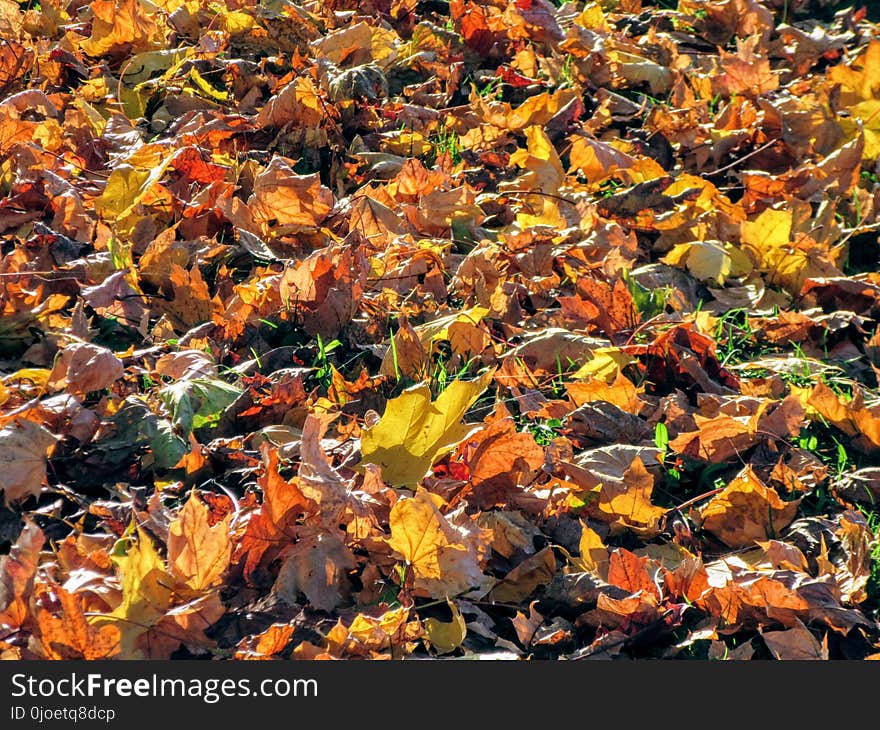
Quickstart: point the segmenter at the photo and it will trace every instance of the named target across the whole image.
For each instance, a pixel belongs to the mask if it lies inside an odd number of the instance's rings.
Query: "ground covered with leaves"
[[[880,492],[880,40],[876,12],[814,0],[643,1],[453,0],[268,0],[0,0],[0,542],[0,651],[4,658],[401,658],[448,657],[749,659],[877,658],[880,648],[880,516],[873,505]]]

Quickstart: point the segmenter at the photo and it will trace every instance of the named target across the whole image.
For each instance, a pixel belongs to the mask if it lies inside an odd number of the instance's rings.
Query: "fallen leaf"
[[[429,617],[424,621],[428,639],[440,655],[452,652],[462,644],[467,634],[467,627],[462,613],[452,601],[446,601],[452,614],[452,620],[448,622]]]
[[[62,350],[49,376],[48,386],[56,390],[66,389],[70,393],[84,394],[101,390],[110,386],[123,375],[124,369],[122,361],[112,353],[109,349],[88,343],[72,343]]]
[[[61,606],[60,616],[56,616],[47,609],[41,609],[37,615],[40,643],[47,659],[62,660],[95,660],[112,658],[120,653],[120,633],[118,627],[111,625],[95,626],[89,623],[83,613],[81,597],[69,593],[59,586],[53,586],[52,591]]]
[[[18,420],[4,426],[0,431],[0,488],[3,492],[6,504],[20,502],[31,496],[38,496],[46,479],[47,458],[53,453],[58,438],[45,428],[30,420]]]
[[[797,512],[800,499],[784,502],[773,489],[766,486],[759,480],[750,467],[746,467],[741,473],[699,511],[702,529],[712,533],[732,549],[751,546],[754,542],[774,538],[791,523]]]
[[[460,423],[461,419],[490,383],[493,373],[489,372],[474,381],[455,381],[432,402],[430,387],[424,384],[412,387],[396,398],[389,400],[382,418],[373,426],[363,429],[361,439],[362,464],[375,464],[381,467],[383,479],[390,484],[404,486],[416,485],[439,457],[450,451],[472,431],[473,427]]]
[[[212,587],[220,581],[229,565],[232,549],[230,530],[231,514],[211,525],[208,506],[193,492],[175,521],[170,524],[168,539],[168,563],[170,572],[195,591],[203,591]]]
[[[770,631],[762,632],[761,636],[770,651],[777,660],[794,660],[798,661],[811,660],[829,660],[827,638],[821,644],[815,637],[799,620],[794,627],[780,631]]]
[[[331,611],[340,604],[347,589],[347,571],[355,566],[354,557],[340,539],[332,535],[319,534],[315,537],[303,539],[287,551],[285,559],[273,588],[275,592],[290,604],[295,605],[300,597],[303,593],[310,604],[320,610]]]
[[[391,510],[390,519],[391,537],[387,544],[402,556],[414,572],[414,588],[434,598],[451,597],[486,583],[486,578],[481,571],[476,550],[468,536],[464,535],[448,522],[438,509],[442,500],[419,487],[414,497],[400,499]]]

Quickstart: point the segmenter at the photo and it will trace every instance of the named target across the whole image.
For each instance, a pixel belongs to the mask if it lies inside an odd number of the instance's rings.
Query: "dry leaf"
[[[46,478],[47,459],[53,452],[58,439],[45,428],[30,420],[18,420],[4,426],[0,431],[0,488],[3,492],[6,504],[20,502],[30,496],[38,496]]]

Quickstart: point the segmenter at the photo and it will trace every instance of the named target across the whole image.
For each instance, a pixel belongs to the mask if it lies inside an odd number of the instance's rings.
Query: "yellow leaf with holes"
[[[460,609],[451,601],[446,601],[452,614],[452,620],[447,622],[432,618],[425,619],[424,623],[428,638],[433,647],[441,654],[449,653],[459,647],[465,639],[467,632],[466,623]]]

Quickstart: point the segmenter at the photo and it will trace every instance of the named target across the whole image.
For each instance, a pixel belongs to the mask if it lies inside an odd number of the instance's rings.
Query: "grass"
[[[716,354],[722,367],[732,364],[747,362],[765,354],[767,350],[758,343],[755,331],[751,323],[749,310],[742,308],[729,310],[719,317],[714,336],[717,343]]]
[[[860,506],[859,511],[864,515],[869,529],[874,539],[874,543],[870,555],[870,574],[865,589],[868,596],[867,603],[876,609],[880,609],[880,513]]]
[[[525,430],[531,433],[537,444],[541,446],[546,446],[552,443],[554,439],[560,436],[563,424],[560,419],[549,419],[542,422],[528,424]]]
[[[338,339],[331,340],[328,344],[324,342],[320,334],[316,335],[317,350],[312,365],[315,370],[311,377],[326,391],[332,383],[332,367],[328,356],[343,345]]]
[[[462,161],[460,141],[459,135],[453,129],[448,129],[444,123],[440,123],[436,133],[430,140],[433,144],[434,160],[429,160],[432,165],[437,157],[448,154],[453,164],[457,164]]]

